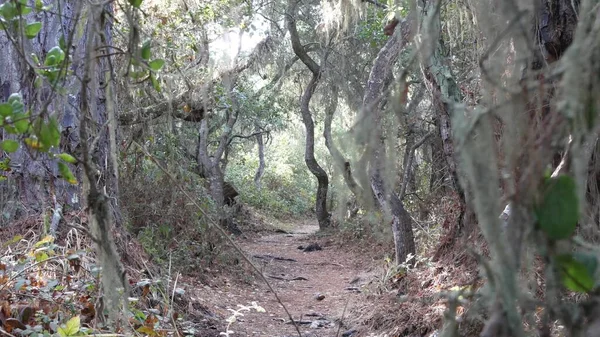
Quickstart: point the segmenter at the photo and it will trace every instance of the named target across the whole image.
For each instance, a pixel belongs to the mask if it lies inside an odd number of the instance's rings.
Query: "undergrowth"
[[[170,274],[163,277],[143,278],[130,272],[127,307],[121,313],[120,322],[111,321],[108,317],[103,301],[103,291],[100,286],[100,277],[101,269],[96,263],[90,240],[78,229],[72,228],[61,232],[60,241],[51,236],[40,236],[33,230],[28,231],[26,235],[9,238],[3,238],[2,255],[0,259],[0,315],[3,325],[2,334],[8,336],[60,336],[60,337],[123,333],[134,330],[139,334],[150,336],[159,336],[174,332],[191,330],[194,324],[183,319],[187,303],[183,296],[185,292],[176,286],[177,276],[174,281]]]

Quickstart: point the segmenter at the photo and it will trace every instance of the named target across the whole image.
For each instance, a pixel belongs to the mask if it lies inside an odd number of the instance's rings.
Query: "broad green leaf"
[[[141,55],[142,59],[147,60],[149,60],[151,56],[151,42],[150,40],[146,40],[143,44],[141,50]]]
[[[58,123],[54,117],[51,117],[47,124],[40,118],[37,119],[34,129],[38,138],[42,145],[43,149],[48,150],[53,146],[58,147],[60,143],[60,132],[58,127]]]
[[[11,20],[15,18],[18,14],[16,7],[14,3],[10,1],[8,1],[1,5],[0,6],[0,14],[3,18],[7,20]]]
[[[132,6],[136,8],[140,8],[141,5],[143,1],[141,0],[129,0],[129,2]]]
[[[22,1],[17,7],[19,10],[19,14],[23,16],[24,15],[26,15],[32,12],[32,8],[28,6],[26,1]]]
[[[60,137],[61,137],[59,124],[56,118],[55,117],[51,117],[48,124],[49,132],[52,142],[51,144],[57,148],[60,144]]]
[[[10,95],[7,101],[8,103],[12,105],[18,102],[18,103],[22,103],[22,97],[20,93],[14,93]]]
[[[60,158],[60,159],[68,163],[75,164],[77,163],[77,159],[71,155],[66,153],[62,153],[56,156]]]
[[[150,68],[155,71],[156,71],[160,70],[163,66],[165,62],[164,60],[160,59],[155,59],[149,63]]]
[[[14,102],[12,105],[13,113],[16,114],[14,115],[23,113],[24,109],[24,104],[21,102]]]
[[[30,123],[28,114],[20,113],[15,113],[13,117],[12,116],[13,122],[13,124],[18,134],[22,134],[26,133],[29,129]]]
[[[58,162],[58,169],[60,174],[64,180],[73,185],[77,185],[77,180],[66,164],[62,162]]]
[[[12,153],[17,151],[19,146],[19,144],[17,141],[13,140],[5,140],[1,142],[0,143],[0,148],[9,153]]]
[[[12,120],[8,118],[7,118],[3,124],[4,131],[5,131],[9,134],[18,134],[18,132],[17,130],[12,123]]]
[[[42,23],[40,22],[33,22],[35,23],[28,24],[25,28],[25,34],[27,38],[31,39],[35,38],[40,31],[42,27]]]
[[[573,179],[569,176],[564,175],[546,181],[544,189],[543,201],[537,206],[535,210],[540,228],[547,234],[549,238],[554,240],[565,239],[571,236],[575,229],[579,218],[579,209],[575,183]]]
[[[80,322],[80,316],[76,316],[72,318],[66,323],[66,327],[65,331],[69,336],[73,336],[79,332],[81,327]]]
[[[56,66],[58,63],[56,57],[53,55],[47,55],[44,65],[47,66]]]
[[[55,66],[59,64],[63,61],[65,57],[65,53],[64,52],[60,47],[56,46],[49,50],[46,59],[44,64],[47,66]]]
[[[8,103],[4,103],[0,104],[0,116],[3,117],[11,116],[13,112],[12,106]]]
[[[598,265],[598,261],[596,256],[595,255],[578,252],[573,254],[573,258],[577,261],[583,264],[586,268],[589,274],[593,277],[597,274],[596,273]]]
[[[588,292],[594,289],[594,281],[593,276],[588,270],[585,264],[577,260],[569,254],[565,254],[557,257],[557,263],[563,284],[567,289],[578,292]]]

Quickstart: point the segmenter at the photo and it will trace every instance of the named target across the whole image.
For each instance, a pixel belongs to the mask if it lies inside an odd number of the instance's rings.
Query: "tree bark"
[[[379,52],[371,69],[363,100],[362,114],[366,122],[364,123],[367,143],[365,157],[368,161],[369,184],[381,210],[390,219],[395,247],[395,262],[399,264],[405,262],[408,256],[415,254],[415,245],[412,224],[412,219],[404,207],[402,202],[392,189],[385,186],[392,186],[384,181],[383,175],[386,159],[385,145],[383,136],[382,113],[382,106],[387,97],[386,89],[389,84],[392,73],[392,68],[396,61],[411,32],[410,21],[406,20],[397,25],[396,31]]]
[[[207,180],[208,189],[217,209],[220,225],[235,234],[240,234],[241,232],[237,226],[233,223],[231,218],[225,210],[225,203],[230,200],[225,195],[226,191],[231,192],[232,186],[224,181],[223,171],[220,162],[229,143],[229,138],[237,119],[237,112],[230,112],[223,134],[221,135],[217,149],[210,155],[208,146],[209,128],[207,119],[203,119],[200,124],[196,155],[198,170],[199,175]],[[238,192],[233,189],[236,195]]]
[[[85,48],[81,74],[82,76],[80,98],[80,123],[79,130],[83,172],[83,184],[82,191],[85,196],[90,228],[102,268],[102,285],[104,289],[104,295],[103,300],[113,320],[119,320],[117,314],[124,303],[124,294],[128,293],[126,275],[119,254],[116,250],[112,236],[112,226],[114,222],[110,200],[104,192],[107,186],[106,182],[111,176],[107,167],[103,165],[108,147],[108,138],[105,131],[96,129],[96,125],[104,125],[97,122],[106,120],[105,100],[102,84],[106,78],[102,71],[107,71],[102,66],[99,49],[101,34],[105,31],[107,22],[105,20],[112,8],[103,4],[97,5],[80,3],[87,7],[82,22],[87,23],[85,33]],[[97,143],[103,144],[103,150],[96,152]],[[98,172],[105,172],[103,179],[99,177]],[[124,292],[119,292],[120,287]],[[108,23],[108,29],[112,29]]]
[[[257,171],[254,178],[254,182],[258,190],[259,189],[261,188],[261,181],[265,171],[265,164],[264,143],[263,134],[264,133],[260,132],[256,135],[257,144],[258,148],[259,168],[258,166]],[[261,130],[256,130],[259,131]]]
[[[327,195],[329,183],[329,179],[327,174],[317,161],[314,152],[315,141],[314,128],[314,123],[309,105],[312,97],[316,89],[321,76],[321,68],[309,55],[301,43],[297,29],[295,19],[297,11],[298,0],[289,0],[286,16],[286,23],[290,36],[294,53],[305,64],[312,74],[311,78],[301,97],[300,105],[303,122],[306,130],[305,156],[305,162],[309,170],[317,179],[318,185],[317,189],[315,210],[320,228],[323,229],[330,227],[330,214],[327,208]]]
[[[5,48],[0,49],[0,84],[2,96],[20,92],[26,105],[32,113],[32,117],[56,117],[61,127],[60,148],[54,151],[66,152],[80,158],[80,147],[79,126],[81,117],[78,109],[82,93],[72,88],[79,88],[84,61],[86,40],[85,25],[81,18],[83,7],[82,2],[70,0],[50,1],[44,0],[43,5],[53,5],[53,10],[38,16],[43,28],[35,39],[27,39],[22,36],[20,31],[9,30],[0,32],[0,42]],[[16,200],[20,200],[20,204],[27,205],[31,213],[41,212],[45,208],[57,204],[78,210],[85,203],[79,186],[69,184],[61,178],[56,166],[56,160],[43,155],[33,159],[28,151],[22,147],[19,151],[11,155],[12,162],[16,167],[13,174],[15,186],[10,190],[2,191],[7,185],[0,186],[0,193],[13,201],[3,205],[11,206]],[[100,183],[106,188],[110,202],[110,209],[116,220],[120,220],[116,160],[110,160],[116,150],[116,142],[115,125],[111,125],[108,133],[106,127],[95,127],[90,131],[94,141],[94,160],[100,173]],[[58,44],[61,34],[69,50],[64,50],[68,69],[77,76],[67,76],[59,85],[70,90],[64,95],[55,89],[45,80],[39,88],[34,86],[35,73],[30,55],[35,54],[41,61],[46,57],[46,53]],[[105,126],[109,114],[114,114],[115,97],[104,89],[102,84],[94,94],[96,101],[92,102],[92,110],[95,125]],[[93,76],[104,84],[112,79],[108,57],[102,57]],[[107,46],[112,43],[111,34],[112,25],[109,19],[103,19],[100,28],[103,41]],[[12,217],[25,215],[24,211],[12,206],[8,213]],[[73,171],[77,178],[81,178],[81,169],[78,165]],[[103,10],[112,11],[111,5],[107,5]]]
[[[436,113],[435,117],[442,148],[443,157],[450,176],[450,186],[457,196],[457,206],[459,213],[455,220],[452,214],[448,214],[449,218],[450,229],[445,235],[434,256],[435,261],[446,252],[452,249],[458,237],[462,235],[465,226],[471,218],[466,201],[465,192],[460,184],[452,132],[452,120],[454,105],[462,102],[462,96],[458,85],[447,62],[445,62],[445,51],[443,41],[440,36],[441,28],[440,22],[439,3],[434,1],[429,1],[423,10],[424,20],[422,25],[428,25],[431,35],[429,39],[434,45],[425,47],[432,48],[429,54],[425,52],[422,71],[427,83],[429,90],[432,94],[432,103]]]

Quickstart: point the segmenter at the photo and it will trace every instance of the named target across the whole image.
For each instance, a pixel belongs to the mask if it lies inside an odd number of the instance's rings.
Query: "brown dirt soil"
[[[264,236],[246,239],[238,242],[240,246],[252,260],[263,272],[299,326],[302,336],[336,336],[341,321],[340,336],[353,328],[345,323],[350,312],[364,301],[364,295],[357,291],[363,283],[367,283],[374,275],[364,270],[372,263],[365,255],[361,255],[335,245],[329,240],[312,235],[318,230],[317,224],[303,223],[284,233],[268,233]],[[191,288],[191,300],[201,304],[221,319],[225,319],[232,315],[230,309],[237,309],[239,305],[248,305],[255,302],[267,311],[259,312],[253,309],[237,319],[229,329],[235,332],[232,336],[297,336],[298,334],[281,306],[261,279],[255,278],[249,280],[246,276],[246,284],[242,284],[243,276],[228,279],[221,276],[211,281],[210,285],[203,285],[191,279],[182,280]],[[323,250],[308,252],[298,249],[299,245],[305,247],[312,243],[318,243]]]
[[[305,222],[286,226],[287,232],[274,233],[272,229],[237,241],[241,248],[261,270],[297,322],[303,337],[317,337],[350,336],[354,337],[397,336],[435,336],[442,323],[442,319],[446,306],[445,300],[439,297],[439,292],[465,286],[477,286],[477,270],[464,261],[465,254],[458,254],[463,258],[443,259],[437,262],[424,262],[407,274],[390,274],[383,260],[382,246],[373,243],[349,241],[343,242],[318,232],[316,224]],[[195,336],[217,336],[226,329],[226,320],[239,305],[250,305],[254,301],[267,312],[245,311],[228,329],[234,332],[230,336],[288,337],[299,336],[283,309],[261,279],[257,277],[243,264],[233,266],[222,266],[221,270],[205,270],[202,277],[186,277],[182,280],[192,303],[211,313],[213,323],[211,328],[203,331]],[[480,322],[466,317],[467,307],[460,307],[457,313],[461,320],[460,329],[464,336],[476,336],[481,329]],[[323,249],[304,253],[298,246],[304,247],[317,242]],[[346,334],[352,331],[356,334]],[[230,271],[237,270],[237,274]]]

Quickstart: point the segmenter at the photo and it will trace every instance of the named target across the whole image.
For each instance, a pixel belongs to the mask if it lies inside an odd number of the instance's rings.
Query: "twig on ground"
[[[277,260],[280,261],[297,262],[295,259],[279,257],[271,255],[265,254],[267,255],[255,255],[251,256],[254,258],[263,259]]]

